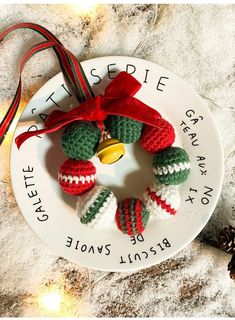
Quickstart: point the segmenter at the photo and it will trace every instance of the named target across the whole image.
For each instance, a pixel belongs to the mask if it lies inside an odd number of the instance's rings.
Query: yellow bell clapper
[[[124,144],[119,141],[119,140],[111,138],[109,138],[106,136],[104,136],[104,140],[99,144],[96,155],[103,164],[111,164],[121,159],[125,153],[125,151]]]

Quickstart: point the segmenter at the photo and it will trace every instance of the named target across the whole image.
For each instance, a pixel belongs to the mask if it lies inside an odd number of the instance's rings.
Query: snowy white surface
[[[234,108],[235,92],[235,5],[100,5],[88,16],[82,16],[70,5],[0,5],[1,30],[17,22],[29,21],[41,24],[53,32],[69,49],[83,60],[104,55],[129,55],[147,59],[166,67],[182,77],[205,98],[213,114],[222,138],[225,156],[225,174],[223,190],[216,209],[208,224],[196,240],[172,259],[146,270],[130,273],[111,273],[94,285],[81,301],[81,295],[85,293],[90,282],[96,281],[106,273],[85,270],[57,256],[38,239],[24,220],[15,201],[9,179],[8,155],[10,136],[0,150],[0,316],[33,316],[48,315],[35,303],[39,292],[48,284],[63,284],[64,290],[74,298],[74,306],[69,309],[69,315],[104,316],[146,316],[235,316],[235,283],[230,279],[226,269],[230,257],[216,249],[200,243],[198,239],[205,235],[215,238],[221,228],[229,224],[235,225],[235,160],[235,114],[229,109]],[[30,31],[17,31],[0,45],[0,97],[2,110],[6,107],[16,88],[19,57],[25,52],[29,46],[41,38]],[[24,105],[38,88],[59,71],[59,66],[53,53],[49,50],[34,57],[26,66],[23,79],[24,87]]]

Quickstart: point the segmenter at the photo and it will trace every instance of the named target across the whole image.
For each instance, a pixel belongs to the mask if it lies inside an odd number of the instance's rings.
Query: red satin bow
[[[25,132],[16,137],[15,141],[18,148],[30,137],[42,134],[55,132],[75,121],[92,121],[97,122],[98,125],[106,119],[108,115],[114,115],[125,116],[152,126],[157,126],[156,122],[161,116],[158,112],[145,104],[133,96],[143,86],[132,76],[125,72],[120,72],[112,82],[107,86],[103,96],[97,96],[84,102],[78,106],[67,112],[55,110],[49,115],[45,123],[45,129],[29,132]]]

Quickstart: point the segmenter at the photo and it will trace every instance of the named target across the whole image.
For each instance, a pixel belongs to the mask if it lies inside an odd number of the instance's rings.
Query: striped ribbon
[[[37,24],[31,23],[22,23],[11,26],[0,34],[0,42],[2,42],[5,37],[14,30],[23,28],[30,29],[37,32],[47,40],[36,44],[32,47],[29,50],[23,58],[20,64],[20,68],[19,73],[20,74],[18,86],[15,94],[10,106],[2,120],[0,124],[0,145],[2,144],[11,124],[14,119],[20,104],[22,89],[22,81],[21,77],[23,70],[24,66],[29,59],[36,53],[49,48],[53,48],[57,56],[63,74],[66,82],[71,91],[77,99],[79,103],[81,103],[94,97],[94,94],[85,75],[84,71],[81,65],[75,56],[67,49],[63,45],[52,33],[45,28]]]

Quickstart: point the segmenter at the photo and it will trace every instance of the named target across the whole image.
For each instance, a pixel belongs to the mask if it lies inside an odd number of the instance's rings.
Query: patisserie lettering
[[[75,240],[73,237],[67,236],[65,246],[69,248],[73,248],[76,250],[77,250],[82,253],[95,254],[103,254],[107,256],[110,255],[111,252],[110,247],[111,249],[111,244],[104,244],[97,246],[99,245],[90,245],[82,243],[78,240]]]
[[[122,70],[117,69],[116,64],[117,63],[110,63],[105,67],[107,72],[107,78],[111,80],[115,78],[117,74],[121,71],[125,71],[130,74],[132,75],[136,72],[137,68],[135,65],[131,64],[126,64],[125,68]],[[156,85],[156,90],[163,92],[168,80],[169,80],[169,76],[162,75],[161,76],[157,78]],[[97,85],[101,83],[102,79],[99,75],[99,73],[96,68],[94,68],[90,70],[90,72],[91,76],[96,80],[91,84],[96,85]],[[142,79],[138,80],[143,82],[141,83],[148,83],[149,73],[150,69],[144,69],[143,72]]]
[[[58,107],[61,108],[60,104],[58,102],[57,103],[53,97],[55,93],[56,92],[52,92],[48,98],[47,97],[46,102],[51,101]]]
[[[58,101],[58,97],[56,97],[56,92],[53,92],[46,98],[45,102],[49,103],[53,103],[57,108],[61,109],[65,108],[64,104],[62,107],[61,102],[62,101]],[[44,123],[49,115],[50,114],[43,113],[39,113],[38,115],[40,119],[41,119]],[[67,95],[68,97],[72,97],[72,94],[71,94],[66,86],[66,84],[62,84],[61,87]],[[31,125],[33,126],[29,127],[28,131],[39,130],[39,128],[35,125]],[[40,108],[34,107],[31,110],[32,115],[34,115],[38,108],[40,111]],[[41,138],[41,136],[37,136],[35,137]]]
[[[49,104],[53,104],[57,109],[65,110],[66,106],[62,103],[60,99],[58,99],[57,91],[55,92],[53,91],[44,101]],[[158,77],[156,81],[156,90],[162,92],[163,92],[167,84],[169,77],[161,75],[163,76]],[[115,78],[120,71],[120,70],[115,69],[115,63],[107,64],[107,75],[110,80]],[[96,85],[101,84],[102,78],[98,74],[97,68],[90,69],[90,73],[94,80],[91,84]],[[31,110],[32,115],[37,115],[43,123],[44,123],[49,115],[50,114],[42,113],[37,114],[37,111],[41,109],[37,107],[33,107]],[[127,73],[131,74],[135,73],[137,69],[133,64],[127,64],[125,70]],[[142,83],[148,83],[149,69],[145,69],[142,79]],[[64,82],[61,87],[68,97],[68,98],[73,96],[69,91],[69,90]],[[28,128],[28,131],[33,131],[40,130],[38,126],[34,124]],[[41,138],[38,134],[36,137]]]
[[[72,95],[69,91],[65,84],[62,84],[61,87],[67,92],[68,96],[70,96],[71,98]]]
[[[22,167],[23,176],[24,186],[27,192],[26,194],[29,199],[31,200],[33,207],[34,211],[36,214],[37,220],[41,222],[47,221],[49,217],[45,212],[46,212],[43,206],[41,198],[39,196],[38,192],[36,188],[34,173],[34,167],[28,165],[27,167],[23,168]]]
[[[134,253],[129,253],[128,255],[124,256],[120,256],[120,260],[119,263],[122,264],[128,263],[131,264],[137,262],[135,261],[140,261],[145,260],[152,256],[156,255],[160,252],[166,250],[171,247],[171,244],[167,238],[164,238],[163,240],[158,243],[154,246],[152,246],[146,250]]]

